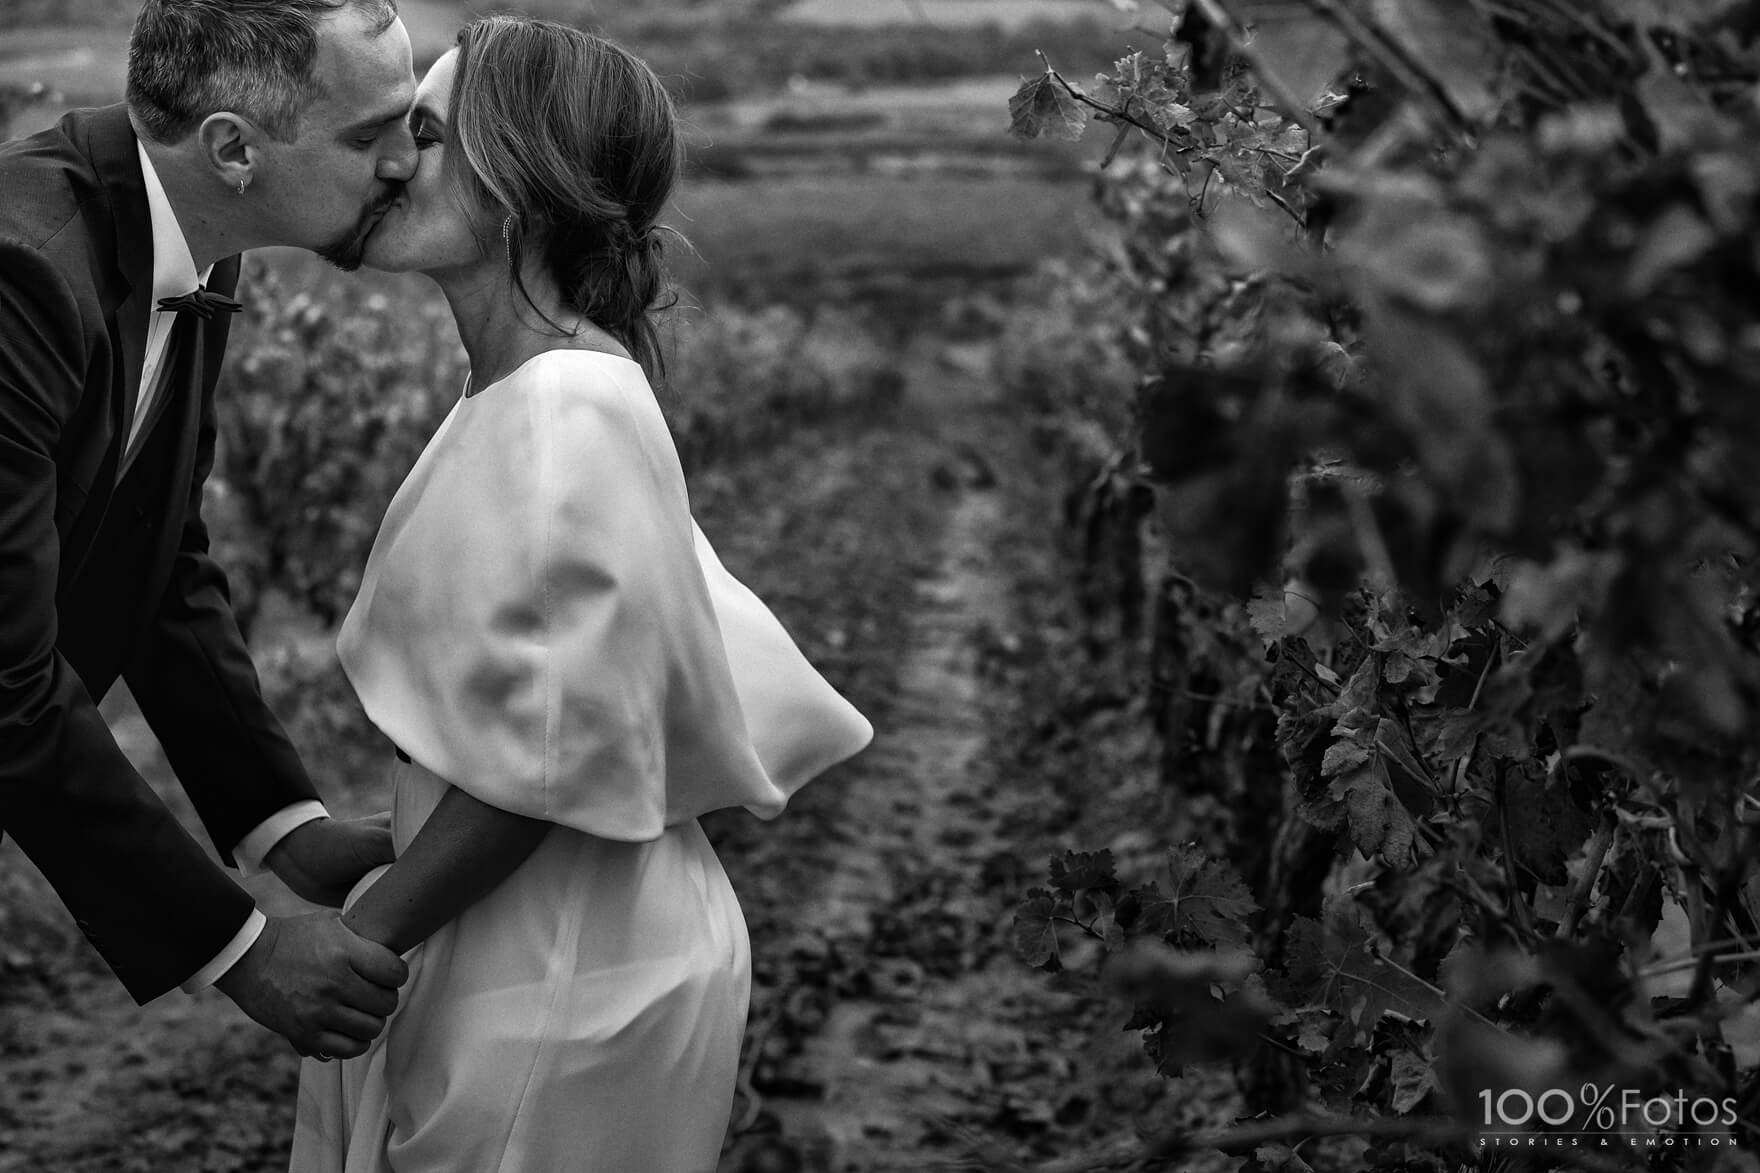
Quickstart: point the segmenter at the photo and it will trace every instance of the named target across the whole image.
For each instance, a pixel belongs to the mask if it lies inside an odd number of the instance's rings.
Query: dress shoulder
[[[692,520],[676,452],[640,368],[624,360],[567,352],[537,359],[463,404],[443,435],[444,451],[417,466],[414,499],[395,501],[338,646],[370,717],[417,762],[492,805],[614,839],[649,840],[675,822],[727,805],[774,813],[804,776],[856,751],[842,700],[813,671],[769,613],[722,569]],[[784,714],[803,733],[834,709],[840,734],[829,741],[818,728],[803,753],[798,737],[749,726],[742,694],[763,726]],[[790,694],[812,699],[806,709],[779,707],[777,679],[741,689],[747,672],[772,678],[780,664],[792,671]]]

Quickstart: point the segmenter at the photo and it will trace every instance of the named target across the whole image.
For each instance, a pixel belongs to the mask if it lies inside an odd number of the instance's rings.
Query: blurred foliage
[[[1261,911],[1238,909],[1259,958],[1248,977],[1214,983],[1214,998],[1250,1001],[1225,1041],[1255,1111],[1291,1112],[1289,1137],[1352,1125],[1377,1139],[1352,1168],[1433,1168],[1488,1120],[1479,1093],[1610,1085],[1735,1103],[1744,1146],[1756,1135],[1756,1058],[1743,1023],[1760,939],[1753,872],[1760,758],[1751,729],[1760,691],[1760,619],[1755,568],[1760,492],[1744,464],[1760,446],[1760,155],[1760,24],[1750,3],[1304,0],[1303,4],[1161,0],[1171,19],[1164,49],[1129,54],[1091,88],[1047,67],[1010,104],[1017,136],[1112,136],[1100,199],[1119,232],[1085,268],[1058,277],[1084,334],[1104,333],[1139,373],[1135,391],[1084,415],[1114,446],[1072,516],[1098,535],[1119,610],[1139,616],[1154,688],[1144,707],[1165,742],[1167,782],[1228,799],[1207,849],[1240,869]],[[1075,921],[1119,951],[1142,944],[1202,951],[1236,943],[1126,916],[1129,887],[1100,873],[1060,885],[1022,905],[1029,961],[1047,961],[1035,926]],[[1131,986],[1152,1055],[1168,1069],[1203,1057],[1176,1050],[1192,1001],[1174,973],[1163,1008]],[[1081,414],[1092,389],[1072,391],[1062,410]]]
[[[905,382],[895,354],[860,316],[848,309],[825,309],[810,317],[782,305],[749,310],[719,306],[679,326],[675,334],[675,360],[667,375],[671,393],[662,397],[686,473],[732,458],[744,458],[810,426],[834,420],[878,419],[890,414],[901,402]]]
[[[598,25],[642,56],[685,102],[711,102],[731,97],[779,92],[798,78],[857,87],[932,82],[971,76],[1020,74],[1034,70],[1036,49],[1054,43],[1072,66],[1091,71],[1105,66],[1115,51],[1117,32],[1101,18],[1060,21],[1037,19],[1008,29],[998,24],[943,26],[925,22],[872,26],[858,29],[736,18],[708,21],[644,21],[623,16],[589,13],[577,19],[584,26]]]
[[[445,304],[433,298],[411,303],[394,314],[383,292],[358,293],[340,279],[314,290],[289,290],[274,269],[253,260],[243,281],[246,305],[228,360],[227,389],[220,402],[219,448],[205,508],[213,512],[241,623],[248,633],[264,588],[273,586],[327,627],[339,622],[356,590],[378,522],[393,493],[461,389],[466,367]]]
[[[359,281],[334,275],[299,289],[269,266],[252,261],[246,279],[246,311],[235,333],[220,414],[220,445],[206,500],[220,560],[232,580],[235,611],[248,632],[271,588],[325,628],[337,624],[353,597],[380,519],[395,490],[462,389],[467,364],[445,304],[434,297],[399,299]],[[893,354],[852,311],[824,311],[811,317],[782,307],[756,311],[729,306],[678,312],[670,328],[669,378],[659,394],[688,470],[757,451],[796,431],[835,418],[879,418],[895,406],[904,385]]]
[[[0,0],[0,31],[23,28],[76,26],[88,27],[126,28],[131,26],[139,9],[138,0]]]
[[[0,141],[11,137],[11,128],[15,118],[38,105],[58,100],[59,95],[40,82],[28,84],[17,84],[9,82],[0,82]]]

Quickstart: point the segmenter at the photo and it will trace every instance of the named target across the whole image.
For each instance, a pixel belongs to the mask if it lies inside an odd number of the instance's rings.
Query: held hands
[[[361,1055],[381,1030],[398,1001],[397,989],[408,979],[407,965],[392,952],[349,931],[334,912],[326,911],[289,918],[272,918],[251,948],[215,985],[257,1022],[287,1039],[301,1055],[346,1058]]]
[[[305,823],[283,837],[265,856],[264,863],[296,894],[309,902],[338,908],[356,882],[369,870],[394,861],[389,812],[360,818],[343,820],[324,818]]]

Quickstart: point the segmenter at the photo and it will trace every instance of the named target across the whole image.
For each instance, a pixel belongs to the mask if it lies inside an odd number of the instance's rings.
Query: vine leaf
[[[1017,953],[1028,965],[1055,973],[1062,968],[1060,950],[1052,917],[1056,907],[1053,897],[1044,889],[1035,888],[1029,891],[1026,898],[1017,908],[1014,915],[1014,942]]]
[[[1117,887],[1114,858],[1110,848],[1094,852],[1069,851],[1051,861],[1049,872],[1050,883],[1054,889],[1071,894],[1087,889],[1110,891]]]
[[[1331,780],[1325,797],[1311,804],[1310,817],[1321,826],[1337,826],[1342,816],[1354,844],[1366,857],[1379,853],[1391,866],[1411,868],[1424,850],[1412,815],[1397,793],[1389,766],[1390,754],[1382,739],[1382,726],[1392,726],[1387,738],[1396,745],[1403,736],[1394,723],[1384,717],[1372,725],[1354,731],[1328,748],[1322,763],[1322,776]],[[1401,771],[1422,779],[1422,768],[1407,750]]]
[[[1268,587],[1261,584],[1246,605],[1246,612],[1250,626],[1266,645],[1274,643],[1286,634],[1286,612],[1284,591],[1280,588]]]
[[[1720,1021],[1719,1028],[1725,1043],[1730,1046],[1737,1066],[1745,1070],[1760,1065],[1760,1003],[1743,1003],[1731,1014]]]
[[[1312,1173],[1312,1167],[1289,1145],[1278,1142],[1259,1145],[1253,1152],[1253,1162],[1256,1167],[1268,1173]]]
[[[1132,891],[1120,903],[1118,918],[1138,931],[1159,934],[1171,941],[1179,938],[1215,948],[1245,947],[1250,931],[1249,918],[1259,909],[1235,869],[1224,862],[1211,859],[1196,844],[1185,844],[1168,850],[1169,892],[1164,894],[1154,882]]]
[[[1041,136],[1068,141],[1077,141],[1083,136],[1088,119],[1088,113],[1052,74],[1048,72],[1025,82],[1009,101],[1011,119],[1010,134],[1023,139],[1033,139]]]
[[[1508,822],[1515,859],[1524,872],[1529,872],[1544,883],[1558,885],[1568,882],[1567,862],[1581,851],[1595,828],[1595,816],[1572,800],[1567,786],[1550,783],[1542,771],[1530,768],[1512,770],[1506,784],[1505,800],[1495,817]]]
[[[1327,902],[1324,923],[1306,917],[1295,920],[1288,937],[1287,995],[1340,1012],[1355,1027],[1359,1038],[1367,1037],[1385,1012],[1393,1011],[1414,1019],[1437,1020],[1448,1006],[1440,990],[1377,954],[1357,905],[1336,899]]]
[[[1193,843],[1170,849],[1168,865],[1176,926],[1184,928],[1210,945],[1244,945],[1248,938],[1248,918],[1259,909],[1238,874],[1226,863],[1208,858],[1202,849]]]
[[[1416,1108],[1430,1092],[1439,1086],[1433,1065],[1430,1060],[1410,1050],[1400,1050],[1393,1056],[1390,1073],[1392,1086],[1390,1105],[1397,1114],[1404,1115]]]
[[[1135,1010],[1125,1029],[1154,1029],[1153,1049],[1162,1071],[1178,1070],[1187,1064],[1223,1060],[1251,1051],[1276,1010],[1250,976],[1257,963],[1247,952],[1183,951],[1144,941],[1112,960],[1104,976],[1114,992],[1133,1001]],[[1243,983],[1241,988],[1223,994],[1217,986]]]

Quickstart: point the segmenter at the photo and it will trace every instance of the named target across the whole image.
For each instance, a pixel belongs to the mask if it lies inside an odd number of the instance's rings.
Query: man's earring
[[[504,247],[510,267],[514,266],[514,259],[511,241],[511,232],[515,217],[511,214],[504,219],[502,230]]]
[[[245,193],[248,180],[241,178],[238,182],[237,194],[242,197]]]

